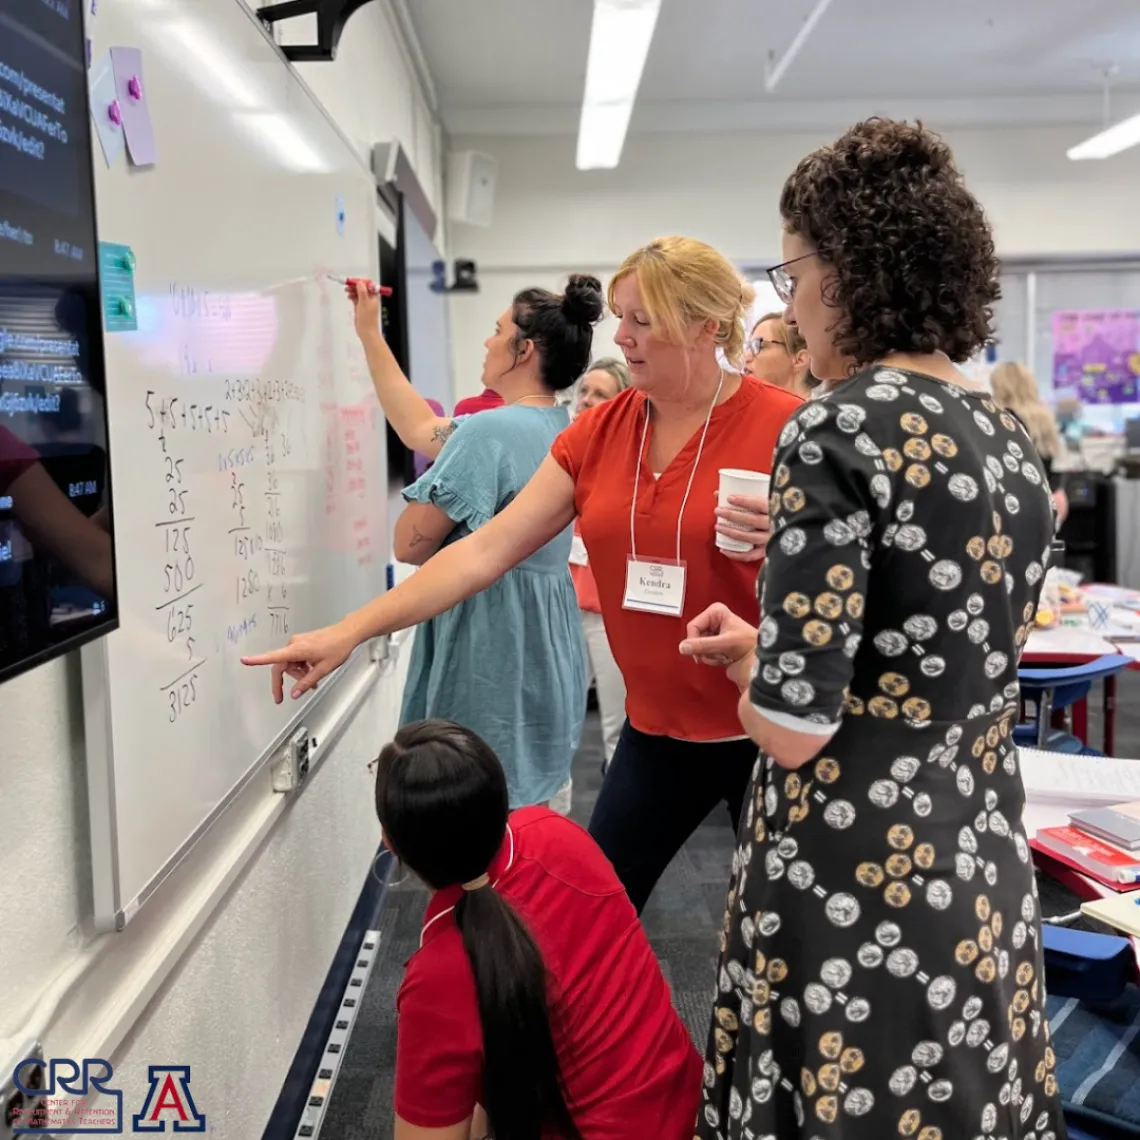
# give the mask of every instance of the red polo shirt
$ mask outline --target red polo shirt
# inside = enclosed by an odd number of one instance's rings
[[[455,416],[474,414],[502,406],[504,401],[500,395],[487,388],[478,396],[464,398],[457,402],[454,412]]]
[[[531,807],[512,813],[502,848],[489,869],[492,886],[524,920],[542,953],[549,978],[548,999],[553,1035],[572,1116],[582,1135],[593,1140],[692,1140],[700,1093],[703,1064],[671,1002],[670,993],[644,931],[610,863],[584,829],[543,807]],[[482,1041],[472,969],[452,913],[462,889],[454,887],[437,892],[429,903],[419,951],[410,958],[398,998],[399,1017],[395,1109],[399,1117],[421,1128],[445,1128],[467,1119],[482,1096]]]
[[[752,624],[759,623],[756,584],[759,564],[728,560],[715,546],[715,510],[720,468],[737,468],[770,473],[775,441],[787,418],[802,402],[797,395],[746,375],[736,393],[714,409],[682,520],[680,557],[686,564],[686,587],[681,618],[623,609],[635,468],[646,415],[646,395],[633,388],[579,416],[555,441],[551,454],[575,481],[575,503],[610,645],[626,683],[628,716],[633,727],[644,733],[694,741],[723,740],[742,736],[737,710],[739,692],[722,671],[680,656],[678,649],[688,622],[718,600]],[[638,557],[676,559],[678,517],[702,437],[700,428],[656,480],[648,462],[651,424],[642,463],[635,523]]]

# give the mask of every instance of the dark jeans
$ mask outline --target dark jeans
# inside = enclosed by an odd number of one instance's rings
[[[711,743],[689,742],[641,733],[625,722],[589,822],[589,831],[613,865],[638,913],[642,911],[657,881],[680,848],[717,804],[725,801],[736,829],[759,750],[750,739]]]

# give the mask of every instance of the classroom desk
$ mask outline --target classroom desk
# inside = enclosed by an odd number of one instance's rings
[[[1020,662],[1021,666],[1077,665],[1085,664],[1105,655],[1120,653],[1133,659],[1130,670],[1140,670],[1140,643],[1134,642],[1113,643],[1095,631],[1077,626],[1061,626],[1050,630],[1034,630],[1029,636]],[[1107,755],[1115,755],[1116,677],[1107,677],[1103,683],[1104,734],[1104,750]],[[1073,733],[1087,742],[1087,704],[1083,701],[1073,708]]]

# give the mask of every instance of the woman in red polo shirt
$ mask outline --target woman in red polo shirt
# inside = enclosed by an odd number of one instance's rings
[[[434,891],[426,912],[419,949],[410,960],[399,992],[395,1140],[465,1140],[493,1135],[498,1140],[563,1137],[581,1140],[691,1140],[700,1092],[702,1063],[680,1018],[643,929],[611,866],[583,829],[546,808],[532,806],[508,815],[507,786],[499,760],[481,737],[450,721],[428,720],[404,726],[379,756],[375,803],[387,845]]]
[[[282,700],[284,673],[294,678],[293,696],[309,691],[364,640],[417,623],[484,589],[578,517],[597,585],[607,635],[627,688],[627,718],[590,822],[590,831],[612,863],[639,912],[674,854],[717,804],[724,801],[737,822],[757,752],[736,718],[737,691],[728,679],[677,655],[688,622],[717,600],[757,623],[756,577],[767,535],[767,503],[744,498],[728,509],[715,506],[720,468],[742,468],[770,474],[774,442],[800,397],[720,365],[740,361],[751,290],[728,260],[703,242],[677,237],[656,240],[629,256],[609,285],[609,304],[620,322],[615,338],[631,370],[632,388],[581,416],[557,438],[549,456],[514,501],[488,524],[437,554],[409,580],[333,626],[293,638],[286,648],[246,660],[251,665],[273,665],[273,696]],[[717,531],[752,545],[746,553],[723,551],[715,545]]]

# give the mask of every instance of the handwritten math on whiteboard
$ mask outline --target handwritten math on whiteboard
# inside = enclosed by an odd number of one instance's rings
[[[147,437],[142,456],[148,470],[137,472],[163,491],[151,510],[149,550],[136,552],[145,566],[154,629],[174,652],[153,686],[170,725],[191,713],[206,689],[226,683],[215,659],[228,651],[236,660],[244,643],[259,630],[275,640],[286,639],[295,627],[292,615],[301,581],[290,532],[290,475],[309,462],[303,415],[292,416],[307,403],[306,389],[291,379],[269,379],[246,370],[266,363],[258,358],[269,346],[256,332],[259,324],[275,325],[264,298],[222,296],[171,284],[160,324],[175,368],[140,396]],[[235,308],[244,321],[235,325]]]
[[[243,7],[228,0],[195,0],[184,19],[207,28],[219,51],[246,62],[262,107],[288,125],[318,164],[303,177],[283,177],[283,154],[216,100],[202,99],[201,74],[175,42],[116,3],[99,13],[99,34],[105,43],[132,43],[147,54],[148,97],[156,129],[171,144],[144,174],[96,161],[101,236],[128,244],[135,256],[136,328],[106,338],[108,394],[120,627],[83,655],[94,906],[100,928],[117,928],[150,897],[169,872],[260,774],[279,748],[340,683],[306,701],[274,704],[266,671],[244,668],[240,659],[337,620],[383,590],[387,552],[385,430],[344,294],[329,277],[378,273],[374,175],[311,98]],[[344,200],[344,233],[337,231],[332,204]],[[265,209],[266,182],[275,185],[272,210]]]

